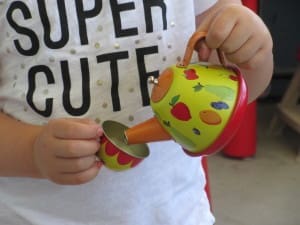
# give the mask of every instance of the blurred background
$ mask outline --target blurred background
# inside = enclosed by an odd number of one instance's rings
[[[216,217],[216,225],[300,225],[300,204],[300,83],[300,0],[244,0],[244,4],[253,9],[264,21],[270,30],[274,43],[274,57],[275,65],[273,78],[269,87],[259,99],[249,106],[246,118],[237,135],[220,153],[207,158],[210,199],[212,203],[212,209]]]

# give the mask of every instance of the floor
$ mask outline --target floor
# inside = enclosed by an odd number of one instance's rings
[[[235,159],[226,157],[220,153],[212,156],[208,158],[210,185],[213,209],[216,219],[216,225],[300,225],[300,155],[297,159],[297,147],[300,143],[298,134],[287,128],[283,130],[282,135],[278,135],[270,134],[269,127],[271,119],[274,114],[275,103],[259,103],[257,108],[258,112],[257,147],[255,156],[247,159]]]

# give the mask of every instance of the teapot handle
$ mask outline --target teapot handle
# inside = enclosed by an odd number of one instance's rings
[[[198,42],[206,37],[207,32],[203,31],[196,31],[190,38],[187,45],[184,56],[181,62],[176,65],[179,67],[187,67],[190,63],[190,61],[192,57],[193,52],[196,48],[196,46]],[[223,53],[218,49],[216,49],[220,63],[224,66],[225,66],[225,61]]]

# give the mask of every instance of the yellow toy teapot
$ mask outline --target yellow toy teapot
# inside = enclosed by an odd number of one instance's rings
[[[155,117],[129,128],[115,121],[106,121],[102,124],[105,136],[102,140],[102,144],[98,154],[100,158],[107,167],[114,170],[123,170],[131,168],[135,166],[150,154],[146,143],[151,142],[167,140],[173,140],[182,146],[183,150],[190,156],[208,155],[220,150],[234,135],[245,113],[247,102],[247,88],[244,80],[238,68],[225,65],[222,53],[218,49],[217,51],[221,65],[213,65],[201,62],[192,64],[190,62],[195,46],[201,39],[205,38],[206,33],[197,31],[191,37],[188,43],[182,62],[171,66],[164,70],[158,78],[150,77],[150,81],[153,85],[151,96],[151,106]]]

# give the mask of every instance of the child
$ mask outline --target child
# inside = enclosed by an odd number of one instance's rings
[[[272,40],[266,27],[257,16],[234,0],[220,0],[214,5],[215,1],[170,0],[152,1],[119,1],[115,0],[105,1],[57,1],[3,0],[0,5],[0,106],[2,111],[0,118],[0,223],[7,225],[25,224],[104,225],[125,225],[129,224],[150,225],[158,224],[167,225],[212,225],[214,221],[204,189],[205,179],[199,157],[191,157],[184,154],[180,146],[173,141],[149,144],[151,155],[136,168],[119,173],[111,171],[101,165],[95,154],[99,148],[99,139],[102,135],[101,123],[109,118],[131,126],[149,118],[153,115],[149,106],[148,76],[158,75],[161,70],[174,63],[183,55],[187,40],[194,31],[194,13],[201,14],[197,19],[200,30],[208,31],[205,43],[198,47],[201,60],[208,60],[212,49],[220,48],[230,62],[239,65],[249,86],[250,101],[256,98],[268,84],[272,73]]]

